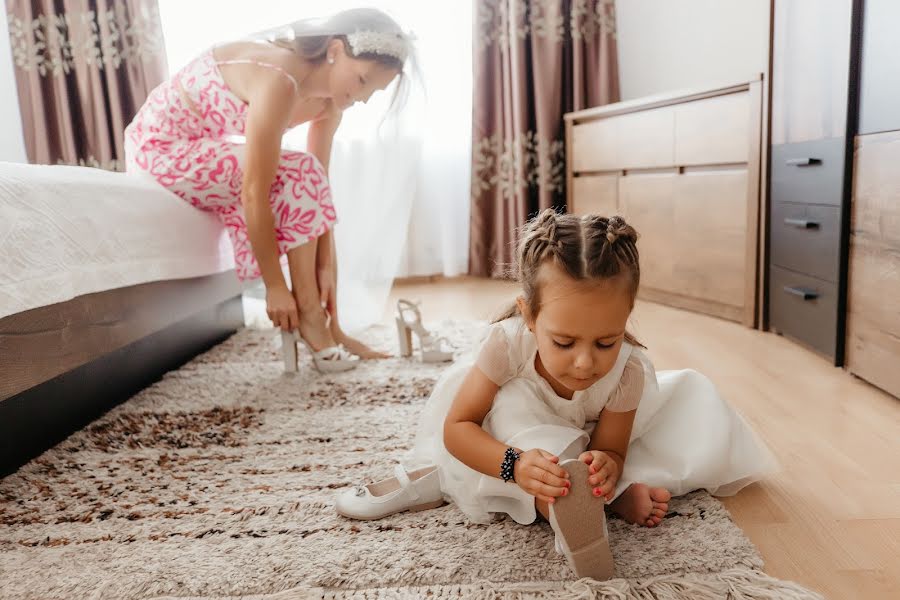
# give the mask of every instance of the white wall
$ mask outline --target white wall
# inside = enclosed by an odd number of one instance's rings
[[[0,13],[0,59],[0,161],[17,162],[27,162],[26,152],[22,133],[20,112],[8,34],[7,14],[4,6]]]
[[[769,0],[616,0],[619,68],[622,101],[664,92],[748,78],[765,70],[768,48],[768,20]]]

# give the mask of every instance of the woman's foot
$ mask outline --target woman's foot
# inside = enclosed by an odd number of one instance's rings
[[[656,487],[652,488],[642,483],[630,485],[619,497],[610,504],[610,509],[630,523],[653,527],[657,526],[668,512],[668,503],[672,495],[664,488]]]
[[[344,346],[347,350],[363,359],[380,359],[389,358],[391,355],[374,349],[356,339],[346,335],[342,332],[334,333],[335,340]]]
[[[305,307],[298,302],[300,310],[299,334],[306,342],[311,347],[314,352],[318,352],[324,349],[338,345],[328,325],[327,313],[316,303],[308,303]]]

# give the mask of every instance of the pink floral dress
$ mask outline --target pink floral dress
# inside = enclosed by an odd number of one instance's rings
[[[215,213],[226,226],[234,247],[237,274],[242,280],[260,277],[259,267],[250,245],[241,199],[245,146],[229,138],[244,135],[249,106],[227,87],[217,64],[211,49],[195,59],[172,77],[155,88],[125,132],[126,171],[147,173],[163,186],[198,208]],[[275,221],[275,233],[280,254],[318,238],[337,222],[327,174],[318,159],[308,152],[282,151],[277,172],[270,189],[269,198]],[[296,81],[284,72],[296,86]]]

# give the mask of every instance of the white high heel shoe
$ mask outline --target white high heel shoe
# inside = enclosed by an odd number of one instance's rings
[[[423,325],[418,304],[402,299],[397,302],[397,314],[396,321],[398,332],[401,357],[410,357],[413,351],[412,338],[413,331],[419,339],[419,343],[422,362],[431,363],[445,362],[453,360],[453,352],[449,349],[446,338],[432,335]]]
[[[316,370],[321,374],[343,372],[356,368],[359,361],[359,357],[349,352],[340,344],[315,351],[304,338],[300,335],[298,330],[286,331],[281,330],[282,350],[285,372],[297,372],[299,363],[299,354],[297,350],[297,342],[301,342],[309,351],[312,356],[313,364]],[[331,315],[326,312],[326,328],[330,323]]]
[[[562,461],[559,465],[569,473],[570,486],[568,495],[557,498],[555,503],[549,505],[549,519],[551,527],[555,533],[555,543],[557,551],[565,556],[571,568],[578,578],[589,577],[599,581],[610,579],[615,576],[615,564],[610,548],[603,501],[593,496],[588,481],[590,474],[588,465],[576,459]]]

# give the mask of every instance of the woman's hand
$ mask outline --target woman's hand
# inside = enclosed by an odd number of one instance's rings
[[[285,286],[276,286],[267,289],[266,296],[267,309],[267,314],[275,326],[285,331],[293,331],[299,328],[299,313],[296,301],[290,290]]]
[[[568,472],[558,466],[559,458],[548,452],[538,449],[533,449],[522,453],[514,465],[514,480],[521,489],[540,500],[550,504],[554,503],[556,497],[567,495],[570,485]]]
[[[593,492],[595,496],[604,498],[607,502],[611,500],[617,484],[620,474],[618,465],[608,453],[599,451],[593,450],[584,452],[580,455],[579,460],[588,464],[591,474],[588,480],[589,484],[594,488]]]
[[[330,263],[317,266],[317,280],[320,296],[320,301],[322,306],[331,318],[334,319],[336,314],[336,282],[332,265]]]

